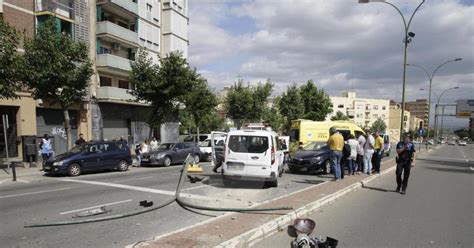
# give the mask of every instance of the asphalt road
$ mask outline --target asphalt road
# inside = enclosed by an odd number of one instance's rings
[[[339,247],[466,247],[474,247],[474,196],[474,144],[467,147],[446,146],[434,151],[427,156],[420,156],[411,174],[406,195],[402,195],[394,191],[396,187],[395,177],[393,173],[389,173],[358,190],[329,205],[325,206],[318,212],[308,217],[316,221],[316,228],[313,234],[324,237],[328,236],[338,239],[340,243]],[[285,231],[274,235],[255,245],[255,247],[289,247],[292,239]]]
[[[127,218],[103,222],[56,227],[24,228],[24,223],[46,223],[60,221],[71,221],[80,219],[72,216],[104,205],[113,211],[96,217],[124,213],[143,208],[138,205],[141,200],[153,201],[155,206],[173,198],[181,166],[174,166],[166,168],[132,168],[126,172],[111,172],[82,175],[74,178],[68,177],[34,176],[25,181],[16,183],[8,182],[0,184],[0,233],[1,247],[121,247],[141,241],[201,222],[212,217],[189,212],[179,207],[175,203],[159,210]],[[278,188],[264,188],[263,183],[240,183],[228,188],[224,187],[219,175],[212,173],[209,165],[204,164],[204,172],[205,181],[194,184],[187,182],[184,186],[184,192],[189,201],[209,206],[236,207],[244,207],[285,195],[307,187],[312,187],[331,178],[329,176],[283,174]],[[206,213],[218,215],[223,213]]]

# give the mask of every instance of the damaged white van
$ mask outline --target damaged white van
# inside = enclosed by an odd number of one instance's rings
[[[241,179],[248,180],[264,180],[269,186],[278,187],[278,178],[283,174],[284,168],[284,152],[281,147],[279,139],[276,133],[272,131],[256,130],[239,130],[229,132],[227,136],[224,154],[224,160],[222,173],[225,185],[230,185],[233,180]]]

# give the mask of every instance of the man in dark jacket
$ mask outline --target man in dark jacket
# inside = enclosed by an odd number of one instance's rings
[[[404,139],[397,144],[397,154],[398,154],[396,162],[397,162],[396,175],[397,186],[396,191],[402,194],[406,194],[406,190],[410,173],[411,167],[414,166],[415,154],[415,146],[412,142],[412,138],[409,134],[405,134]],[[403,180],[402,177],[402,172],[403,174]]]
[[[86,143],[86,142],[83,137],[83,135],[84,134],[80,133],[79,138],[80,139],[76,140],[75,145],[76,145],[78,146],[83,144]]]

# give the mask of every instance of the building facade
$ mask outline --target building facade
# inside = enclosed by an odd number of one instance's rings
[[[344,92],[341,97],[330,97],[331,101],[333,105],[333,112],[327,116],[327,120],[330,120],[339,111],[348,117],[361,127],[370,127],[377,119],[381,118],[388,126],[389,118],[389,111],[390,101],[383,99],[357,98],[356,92]]]
[[[411,115],[415,116],[423,121],[423,126],[426,130],[428,122],[429,115],[428,117],[429,111],[429,104],[427,99],[416,99],[418,100],[407,102],[405,104],[405,109],[411,113]]]

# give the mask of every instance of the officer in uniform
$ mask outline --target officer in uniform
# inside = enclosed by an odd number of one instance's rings
[[[398,142],[397,147],[397,161],[396,176],[397,186],[396,191],[402,194],[406,194],[406,190],[411,167],[414,166],[415,154],[415,146],[412,142],[412,138],[410,134],[406,133],[403,141]],[[403,180],[402,177],[402,172],[403,174]]]

